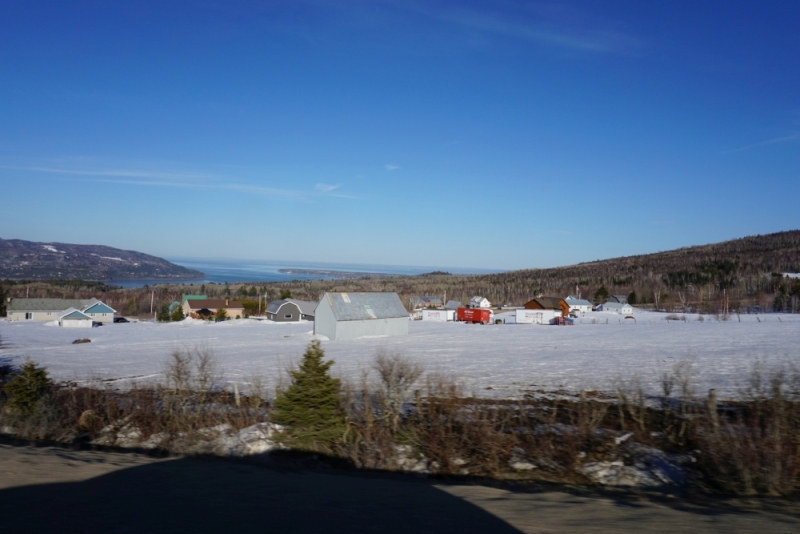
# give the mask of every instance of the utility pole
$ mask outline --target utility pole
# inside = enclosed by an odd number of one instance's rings
[[[151,307],[150,311],[151,315],[153,313],[154,297],[154,291],[152,291],[151,294]]]

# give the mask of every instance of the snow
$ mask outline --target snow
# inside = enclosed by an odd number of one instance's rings
[[[43,247],[44,248],[49,251],[59,253],[65,253],[64,251],[60,251],[51,245],[42,245]]]
[[[708,315],[702,323],[692,314],[687,321],[665,321],[666,314],[636,312],[636,322],[611,312],[594,312],[575,320],[575,326],[551,326],[504,324],[483,326],[449,322],[411,321],[408,336],[375,337],[338,341],[320,339],[327,356],[336,362],[332,369],[340,377],[356,380],[370,365],[377,352],[399,353],[423,364],[428,371],[447,375],[460,381],[473,394],[498,397],[515,397],[531,390],[610,390],[614,381],[638,376],[656,394],[659,375],[683,361],[692,363],[694,385],[699,395],[715,387],[719,396],[732,395],[743,385],[756,361],[772,366],[799,362],[797,342],[800,337],[800,315],[745,315],[724,321]],[[92,378],[106,380],[113,386],[126,387],[133,383],[159,379],[169,354],[176,349],[207,349],[213,351],[226,382],[238,382],[244,391],[256,376],[273,385],[291,364],[296,363],[313,337],[311,323],[277,323],[244,319],[215,323],[187,319],[179,323],[144,322],[106,325],[81,334],[92,342],[73,346],[75,331],[36,322],[12,322],[0,319],[0,363],[20,364],[26,356],[47,367],[55,379],[83,381]]]

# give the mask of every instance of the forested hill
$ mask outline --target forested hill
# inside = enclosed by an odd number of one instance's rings
[[[40,243],[14,239],[8,240],[0,239],[0,279],[27,280],[66,279],[96,280],[168,279],[197,279],[205,277],[203,273],[183,267],[157,257],[133,251],[127,251],[100,245],[82,245],[59,243]]]
[[[494,303],[519,305],[540,294],[559,296],[578,293],[584,298],[598,302],[604,301],[606,294],[634,295],[639,304],[668,310],[692,308],[708,310],[729,309],[800,310],[800,280],[785,278],[782,273],[800,273],[800,229],[772,234],[752,236],[724,242],[650,254],[609,259],[556,268],[519,270],[494,274],[469,276],[440,274],[340,281],[321,281],[274,284],[274,288],[286,288],[305,298],[315,299],[324,291],[396,291],[404,297],[412,295],[432,295],[466,301],[474,295],[484,296]]]

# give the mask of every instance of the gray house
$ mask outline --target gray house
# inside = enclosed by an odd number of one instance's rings
[[[57,321],[66,310],[73,308],[89,317],[93,321],[99,323],[113,323],[113,316],[116,311],[98,299],[67,299],[45,298],[11,298],[7,305],[7,316],[9,321],[23,321],[27,320],[44,321]]]
[[[389,335],[408,335],[409,314],[396,293],[383,292],[365,293],[328,293],[324,295],[316,309],[314,334],[327,336],[330,340],[343,340],[366,336]]]
[[[445,304],[444,308],[448,310],[456,310],[461,307],[463,307],[461,302],[457,300],[450,300]]]
[[[315,313],[315,309],[318,303],[304,301],[293,299],[279,299],[271,302],[268,306],[266,312],[268,319],[277,322],[296,322],[301,320],[314,321]]]

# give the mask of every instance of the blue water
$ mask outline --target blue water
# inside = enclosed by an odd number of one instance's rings
[[[200,285],[213,282],[219,284],[241,282],[277,282],[297,280],[319,280],[336,278],[331,276],[280,273],[278,269],[310,269],[405,275],[416,275],[438,270],[458,274],[480,274],[500,272],[497,270],[427,266],[377,265],[306,262],[260,261],[247,260],[235,261],[223,261],[177,258],[167,258],[173,263],[205,273],[205,279],[189,280],[137,280],[111,281],[107,283],[127,288],[133,288],[166,283],[191,285]]]

